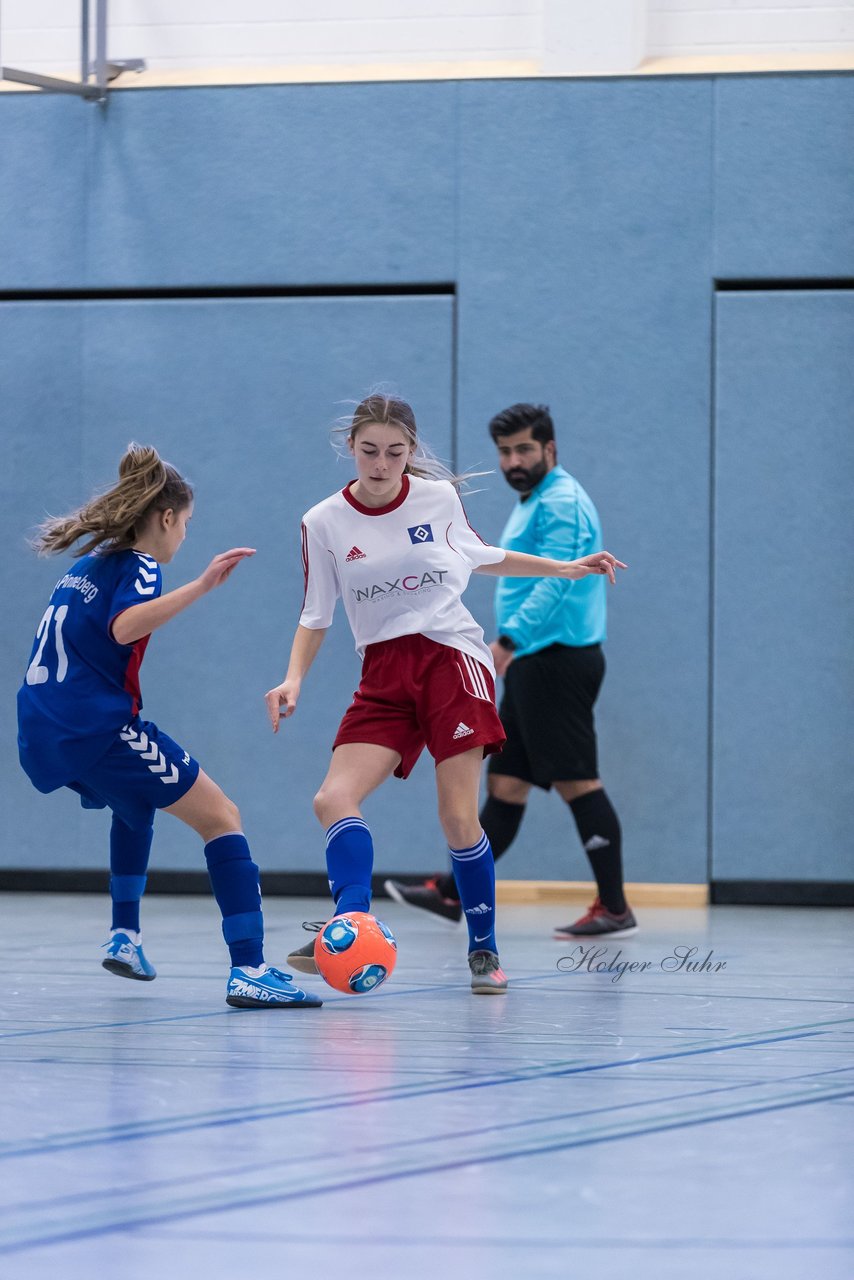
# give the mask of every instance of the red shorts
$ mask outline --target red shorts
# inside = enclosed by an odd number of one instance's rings
[[[485,666],[467,654],[419,635],[407,635],[366,647],[360,684],[340,726],[332,749],[347,743],[366,743],[389,747],[402,757],[394,776],[407,778],[425,745],[437,764],[480,745],[485,756],[501,750],[506,737],[495,706],[493,679]]]

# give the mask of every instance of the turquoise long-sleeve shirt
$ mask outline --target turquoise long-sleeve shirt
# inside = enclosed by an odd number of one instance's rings
[[[498,635],[507,635],[515,642],[517,658],[536,652],[556,643],[580,647],[603,641],[606,635],[606,576],[593,575],[580,580],[506,577],[499,578],[495,600]],[[576,479],[558,465],[523,499],[516,504],[499,541],[504,549],[563,560],[575,559],[603,549],[601,526],[594,503]]]

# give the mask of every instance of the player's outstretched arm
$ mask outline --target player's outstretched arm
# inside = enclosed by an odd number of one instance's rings
[[[226,580],[240,561],[255,554],[255,548],[240,547],[218,554],[198,578],[153,600],[131,606],[116,617],[112,625],[112,636],[120,644],[129,645],[162,626],[190,605]]]
[[[573,561],[556,560],[508,550],[503,560],[496,563],[477,566],[475,572],[496,576],[553,577],[576,580],[590,575],[605,575],[614,584],[616,569],[626,569],[627,565],[607,551],[597,552]]]
[[[302,681],[312,664],[320,648],[327,629],[311,629],[299,625],[294,636],[287,673],[283,681],[264,695],[267,709],[274,733],[278,732],[281,720],[293,714],[300,695]]]

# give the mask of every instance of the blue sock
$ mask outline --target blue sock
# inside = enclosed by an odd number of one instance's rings
[[[458,850],[450,849],[451,862],[469,933],[469,951],[486,950],[498,953],[495,937],[495,870],[492,850],[487,836],[483,834],[477,844],[469,848]]]
[[[371,878],[373,866],[373,843],[369,829],[363,819],[354,816],[341,819],[328,829],[326,837],[326,858],[330,889],[335,902],[336,914],[351,912],[370,912],[371,900]]]
[[[263,921],[261,902],[259,868],[252,860],[247,840],[242,833],[228,833],[205,844],[205,855],[213,891],[223,917],[222,926],[223,935],[230,952],[232,965],[257,967],[263,965]]]
[[[141,830],[134,830],[113,813],[110,835],[110,891],[112,902],[112,929],[140,930],[140,901],[146,886],[146,875],[153,835],[153,825]]]

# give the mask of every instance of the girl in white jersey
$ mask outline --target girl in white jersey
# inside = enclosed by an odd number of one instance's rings
[[[336,914],[370,910],[373,844],[361,811],[362,801],[392,774],[407,778],[425,745],[436,762],[438,808],[469,930],[470,985],[475,994],[503,993],[508,989],[495,942],[495,886],[493,853],[478,820],[479,777],[484,756],[501,749],[505,737],[494,702],[494,665],[482,631],[460,599],[472,571],[509,576],[581,577],[605,573],[613,583],[618,561],[606,551],[570,563],[526,555],[485,544],[470,526],[451,478],[418,453],[417,429],[411,407],[400,399],[373,394],[356,407],[348,439],[358,478],[305,513],[302,528],[305,598],[284,681],[265,695],[273,730],[296,709],[302,684],[332,620],[336,600],[341,596],[363,664],[361,684],[336,736],[330,768],[314,801],[315,813],[326,830],[326,859]],[[292,953],[288,962],[305,972],[315,972],[312,942]]]

